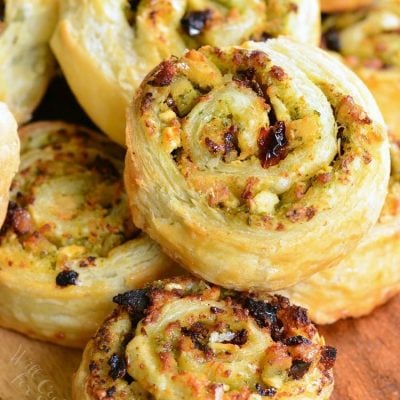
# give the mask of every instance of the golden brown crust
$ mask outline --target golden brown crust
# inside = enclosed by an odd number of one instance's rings
[[[246,400],[270,397],[279,400],[328,399],[333,387],[332,367],[335,361],[336,351],[325,343],[308,319],[306,311],[300,307],[289,304],[286,298],[253,293],[241,293],[227,290],[190,277],[183,277],[170,280],[156,282],[146,288],[121,294],[113,299],[119,306],[104,322],[86,348],[82,362],[73,382],[74,400],[99,400],[111,397],[115,400],[162,399],[203,399]]]
[[[304,281],[286,290],[280,292],[283,296],[288,296],[292,301],[307,308],[313,321],[320,324],[333,323],[341,318],[352,317],[358,317],[368,314],[376,307],[382,304],[400,292],[400,143],[392,140],[392,174],[389,187],[389,192],[382,212],[378,222],[363,240],[358,247],[336,266],[328,270],[316,274]]]
[[[83,2],[76,0],[63,0],[61,10],[61,18],[51,42],[52,48],[71,87],[84,109],[100,128],[114,140],[122,144],[125,142],[125,115],[126,109],[134,93],[147,73],[160,62],[171,55],[180,55],[188,48],[197,48],[203,44],[222,45],[239,44],[251,38],[262,40],[280,35],[290,35],[300,41],[318,44],[320,33],[320,22],[319,5],[317,0],[260,0],[220,1],[206,0],[196,3],[185,0],[162,0],[157,2],[146,0],[129,3],[125,0],[92,0]],[[107,93],[107,96],[99,96],[99,93]]]
[[[364,7],[372,4],[374,0],[320,0],[321,10],[323,12],[329,13],[336,12],[356,10],[360,8],[360,7]]]
[[[17,123],[5,104],[0,102],[0,163],[1,167],[0,172],[0,228],[3,223],[6,215],[8,205],[10,185],[14,176],[18,169],[19,161],[19,140],[17,132]]]
[[[173,263],[160,252],[158,245],[132,225],[122,180],[123,150],[102,135],[81,127],[60,122],[45,122],[28,125],[21,129],[21,167],[13,182],[6,221],[0,234],[0,324],[34,337],[69,346],[83,346],[99,323],[110,310],[109,300],[115,293],[142,285],[148,282],[173,273]]]
[[[161,244],[167,253],[191,271],[212,282],[229,287],[245,289],[252,288],[274,290],[292,285],[320,270],[335,264],[352,249],[377,220],[386,194],[389,171],[388,142],[381,115],[371,95],[359,79],[341,64],[322,51],[281,38],[262,44],[250,42],[242,48],[203,48],[199,51],[190,51],[183,58],[166,60],[147,77],[128,116],[125,180],[135,223]]]

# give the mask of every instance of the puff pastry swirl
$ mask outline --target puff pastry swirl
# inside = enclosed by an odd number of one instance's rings
[[[335,267],[318,273],[291,288],[280,292],[283,296],[287,296],[294,302],[308,308],[311,319],[318,324],[332,323],[341,318],[350,317],[359,317],[367,314],[400,292],[400,153],[399,142],[392,142],[392,174],[389,187],[389,192],[382,212],[378,222],[354,251]]]
[[[86,347],[82,361],[73,383],[74,400],[96,400],[110,398],[117,400],[160,399],[174,400],[179,399],[239,399],[244,400],[268,398],[283,400],[329,399],[333,386],[332,370],[336,353],[334,348],[327,346],[307,317],[306,310],[290,304],[285,298],[251,293],[242,293],[226,290],[189,277],[181,277],[173,280],[159,281],[145,288],[118,295],[113,300],[120,305],[106,320]]]
[[[188,48],[196,48],[205,44],[220,46],[238,44],[251,38],[260,40],[279,35],[289,35],[306,42],[318,43],[320,34],[320,24],[319,5],[317,0],[202,0],[198,1],[186,0],[137,1],[117,0],[64,0],[62,3],[61,18],[52,40],[52,48],[61,66],[70,86],[84,109],[97,125],[113,139],[122,144],[125,143],[125,112],[131,98],[147,73],[164,59],[172,55],[180,55]]]
[[[0,228],[3,223],[6,215],[8,205],[10,185],[14,176],[18,169],[19,161],[19,151],[20,147],[16,121],[6,105],[0,102],[0,166],[1,164],[0,173]]]
[[[324,23],[324,37],[323,44],[329,49],[340,53],[344,58],[344,62],[356,71],[371,91],[376,99],[391,133],[400,139],[400,114],[398,110],[398,95],[400,88],[400,0],[376,0],[370,7],[350,13],[335,14],[326,19]]]
[[[0,101],[6,102],[19,124],[29,120],[33,111],[40,101],[55,70],[55,62],[49,46],[49,41],[56,24],[58,13],[57,0],[6,0],[1,2],[4,6],[4,14],[0,20]]]
[[[165,251],[187,268],[207,280],[228,287],[243,289],[254,288],[272,290],[282,289],[336,263],[352,249],[377,220],[385,198],[390,170],[388,140],[381,115],[371,95],[359,79],[348,69],[321,50],[282,38],[270,40],[264,44],[250,42],[243,47],[219,48],[205,47],[197,51],[191,51],[181,58],[165,61],[146,78],[128,115],[125,180],[135,223],[161,244]]]
[[[99,134],[80,127],[59,122],[30,124],[21,129],[21,167],[13,182],[9,207],[5,224],[0,232],[0,325],[34,337],[69,346],[83,346],[100,323],[111,309],[110,300],[116,293],[134,288],[171,273],[172,262],[160,252],[158,245],[132,225],[121,175],[123,167],[123,150]]]

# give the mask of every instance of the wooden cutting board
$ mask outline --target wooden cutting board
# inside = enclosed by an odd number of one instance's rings
[[[378,309],[370,316],[358,320],[349,319],[321,329],[328,343],[338,348],[338,358],[335,371],[336,385],[333,400],[400,400],[400,295],[388,304]],[[18,334],[0,329],[0,400],[71,400],[71,378],[80,361],[80,352],[28,339]]]

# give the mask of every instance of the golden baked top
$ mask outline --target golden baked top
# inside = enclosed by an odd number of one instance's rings
[[[143,289],[120,294],[113,299],[119,306],[100,328],[85,352],[84,359],[75,381],[75,399],[100,399],[103,392],[115,399],[232,399],[253,400],[268,397],[276,399],[328,399],[333,383],[332,369],[337,351],[331,347],[326,346],[309,320],[305,309],[290,304],[286,298],[252,293],[241,293],[224,289],[190,277],[182,277],[169,280],[156,282]]]
[[[205,0],[166,0],[156,1],[146,0],[138,1],[116,0],[62,0],[61,5],[61,17],[51,41],[52,48],[71,87],[84,109],[102,130],[119,143],[124,144],[125,112],[128,105],[141,82],[148,72],[164,59],[172,55],[181,56],[187,48],[197,48],[204,44],[221,46],[234,44],[238,45],[249,39],[265,40],[278,35],[289,35],[301,41],[317,44],[320,36],[320,22],[319,5],[317,0],[227,0],[223,1]],[[98,96],[98,93],[108,93],[108,96]]]
[[[60,123],[37,123],[21,130],[20,134],[22,142],[20,171],[13,181],[7,217],[1,232],[0,256],[2,269],[12,268],[23,269],[28,273],[30,264],[35,264],[30,273],[40,277],[40,272],[58,271],[57,282],[60,286],[77,283],[78,273],[72,270],[93,266],[98,262],[97,258],[108,257],[115,248],[122,245],[137,235],[139,231],[132,225],[121,175],[123,167],[123,149],[112,143],[107,139],[86,129]],[[47,280],[52,274],[45,274]]]
[[[348,58],[347,63],[355,65],[360,64],[371,68],[378,69],[392,67],[400,67],[400,0],[377,0],[370,6],[351,12],[335,14],[327,18],[323,24],[323,32],[324,43],[327,48],[339,52]]]
[[[161,63],[145,80],[128,115],[127,140],[126,184],[136,224],[159,242],[169,254],[193,272],[212,282],[235,288],[277,289],[294,284],[308,275],[336,263],[376,222],[386,194],[389,175],[389,145],[381,114],[368,90],[350,70],[321,50],[280,37],[263,43],[249,42],[241,47],[216,48],[208,46],[187,52],[182,58],[172,58]],[[304,255],[304,247],[311,249]]]
[[[133,226],[122,176],[124,150],[104,136],[82,127],[60,122],[45,122],[27,125],[21,129],[21,167],[13,182],[6,221],[0,232],[0,325],[42,339],[69,346],[82,347],[111,309],[110,299],[117,293],[141,286],[146,283],[176,273],[172,261],[163,254],[157,244]]]

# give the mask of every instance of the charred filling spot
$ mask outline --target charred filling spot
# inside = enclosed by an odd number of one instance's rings
[[[277,324],[277,314],[278,308],[269,303],[262,301],[255,300],[249,297],[246,297],[243,303],[243,307],[249,311],[249,313],[255,320],[260,327],[271,327]]]
[[[274,38],[274,36],[269,33],[264,31],[259,35],[251,38],[251,40],[262,42],[265,42],[270,39]]]
[[[183,149],[182,147],[178,147],[171,152],[171,156],[173,160],[177,163],[178,163],[180,159],[182,154],[183,154]]]
[[[232,125],[227,132],[224,133],[223,138],[223,143],[219,144],[214,141],[208,137],[205,138],[205,144],[210,153],[215,154],[221,153],[223,157],[222,157],[224,161],[228,161],[229,155],[235,152],[236,156],[240,154],[240,150],[238,140],[238,128],[234,125]]]
[[[277,66],[273,66],[270,71],[271,76],[274,78],[279,81],[283,81],[286,77],[286,75],[284,71],[281,67]]]
[[[238,156],[239,154],[240,156],[240,150],[238,142],[238,130],[237,126],[233,125],[229,128],[229,129],[224,135],[224,157],[228,156],[231,152],[236,151]]]
[[[251,89],[259,96],[263,98],[265,98],[265,96],[261,86],[257,80],[256,77],[256,72],[254,68],[249,68],[247,69],[238,71],[234,77],[233,78],[234,81],[239,83]]]
[[[18,206],[18,204],[12,201],[9,201],[6,217],[3,225],[0,231],[0,236],[5,235],[8,230],[11,229],[19,236],[24,235],[32,231],[32,227],[31,218],[29,212],[23,208]]]
[[[161,63],[158,68],[153,77],[148,83],[150,85],[156,87],[163,87],[167,86],[171,84],[177,72],[175,64],[172,60],[166,60]]]
[[[325,33],[323,35],[323,40],[327,49],[338,52],[340,52],[341,49],[340,36],[338,31],[334,29],[330,29]]]
[[[286,128],[284,121],[279,121],[274,125],[273,125],[268,128],[262,128],[258,137],[259,157],[262,167],[265,169],[278,164],[281,160],[285,159],[288,153],[288,142],[285,133]]]
[[[109,399],[110,398],[116,393],[116,387],[114,386],[111,387],[106,390],[106,395]]]
[[[125,358],[122,356],[118,354],[114,353],[110,358],[108,361],[108,365],[110,366],[109,376],[114,380],[119,379],[121,379],[125,377],[127,373],[126,364]]]
[[[144,317],[145,311],[150,305],[151,303],[148,290],[144,289],[137,289],[117,295],[113,297],[113,302],[125,308],[130,316],[133,325],[136,326],[139,321]]]
[[[79,275],[76,271],[70,270],[64,270],[59,273],[56,278],[56,284],[61,287],[65,287],[71,285],[76,285],[77,280]]]
[[[218,144],[208,137],[206,137],[205,140],[205,144],[211,154],[216,154],[223,150],[223,146]]]
[[[196,322],[188,328],[186,327],[181,328],[181,333],[185,336],[190,337],[191,340],[196,348],[201,351],[205,353],[212,353],[212,350],[208,347],[209,337],[210,332],[208,328],[204,324],[200,322]]]
[[[152,104],[153,100],[153,96],[151,92],[146,92],[142,99],[140,106],[140,110],[142,114],[145,114],[150,108]]]
[[[175,101],[171,95],[169,95],[165,101],[165,103],[175,114],[179,116],[179,110],[177,106]]]
[[[301,221],[309,221],[316,215],[317,211],[315,207],[311,206],[310,207],[306,207],[294,208],[286,213],[286,217],[293,223]]]
[[[183,30],[188,36],[193,37],[199,36],[204,30],[208,21],[212,18],[212,11],[208,9],[201,11],[194,11],[186,13],[181,20],[181,25]]]
[[[294,336],[287,338],[283,340],[283,343],[288,346],[295,346],[303,344],[312,344],[311,340],[308,339],[302,336],[298,335],[299,336]]]
[[[210,312],[213,314],[220,314],[226,312],[222,309],[217,307],[210,307]]]
[[[240,331],[236,332],[235,331],[235,335],[231,340],[227,341],[223,341],[222,343],[227,344],[231,344],[239,346],[242,346],[247,343],[248,337],[248,333],[246,329],[241,329]]]
[[[332,369],[335,363],[337,355],[337,351],[334,347],[330,346],[325,346],[321,349],[321,353],[320,364],[325,368],[323,369],[328,370]]]
[[[273,397],[277,392],[277,390],[275,388],[271,387],[264,388],[262,385],[257,383],[255,386],[256,391],[260,396],[267,397]]]
[[[311,322],[309,318],[308,319],[308,314],[306,309],[302,307],[294,305],[290,305],[285,311],[286,318],[288,322],[289,325],[292,325],[297,328],[305,327],[311,324]]]
[[[109,180],[113,180],[120,179],[120,174],[116,167],[114,165],[109,159],[96,155],[94,162],[88,167],[97,172],[105,179]]]
[[[98,371],[99,369],[99,367],[96,362],[92,360],[92,361],[89,362],[89,371],[92,373],[94,373]]]
[[[292,365],[289,370],[288,375],[291,378],[297,380],[302,378],[308,371],[311,365],[311,362],[307,362],[300,360],[293,360]]]
[[[80,261],[79,266],[85,268],[83,267],[95,266],[96,264],[96,257],[92,256],[88,256],[88,257]]]

